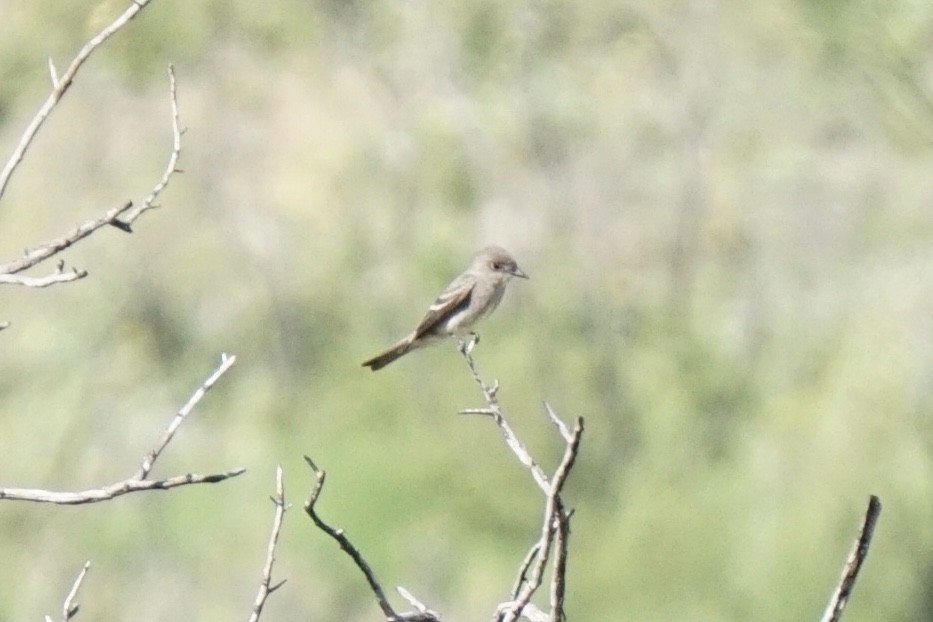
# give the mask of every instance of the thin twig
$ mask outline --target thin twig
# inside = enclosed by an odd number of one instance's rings
[[[0,284],[12,284],[35,288],[44,288],[55,284],[73,281],[85,278],[88,274],[86,270],[73,269],[65,271],[61,269],[51,274],[43,277],[33,277],[22,275],[0,273]]]
[[[528,468],[540,489],[546,494],[550,488],[548,477],[536,462],[514,432],[503,415],[497,398],[498,380],[491,385],[486,385],[479,373],[469,347],[463,341],[459,341],[459,350],[466,360],[475,381],[483,393],[487,404],[486,408],[474,408],[461,410],[458,414],[478,414],[491,417],[496,423],[508,445],[518,458],[520,462]]]
[[[550,616],[550,622],[563,622],[565,618],[564,609],[564,599],[566,587],[566,577],[570,530],[570,519],[572,512],[566,512],[560,502],[557,510],[558,520],[555,535],[554,545],[555,553],[551,578],[550,603],[551,603]]]
[[[287,508],[284,496],[283,475],[280,464],[276,469],[276,481],[275,496],[271,498],[275,506],[273,525],[267,549],[267,554],[262,573],[262,577],[249,622],[258,622],[268,596],[283,585],[285,581],[272,585],[272,571],[275,559],[275,552],[285,512]]]
[[[353,561],[363,574],[381,609],[387,620],[391,622],[439,622],[440,617],[418,601],[405,590],[405,597],[410,602],[417,603],[416,608],[420,609],[414,612],[398,613],[393,609],[373,571],[360,552],[351,542],[342,529],[332,527],[321,519],[317,513],[315,506],[322,490],[326,476],[325,471],[319,469],[310,457],[304,456],[305,460],[310,467],[315,478],[314,484],[304,505],[304,509],[316,526],[337,542],[341,549],[350,556]]]
[[[16,148],[0,174],[0,198],[2,198],[13,172],[17,169],[30,145],[43,124],[62,97],[72,84],[77,72],[88,58],[100,45],[134,18],[152,0],[133,0],[120,16],[87,42],[72,61],[65,73],[58,77],[50,58],[49,63],[53,86],[52,91],[24,132]]]
[[[512,622],[520,617],[523,609],[540,585],[553,543],[557,522],[566,518],[563,514],[560,496],[563,486],[575,462],[584,427],[583,419],[578,417],[560,464],[555,472],[546,501],[544,517],[539,542],[539,552],[527,580],[514,601],[501,605],[498,619],[502,622]]]
[[[570,431],[566,424],[557,416],[548,402],[544,400],[543,404],[549,419],[558,430],[565,442],[570,442],[572,436]]]
[[[50,240],[31,250],[26,250],[21,257],[4,264],[0,265],[0,274],[13,274],[23,271],[40,263],[64,250],[103,227],[110,225],[118,221],[119,216],[131,208],[133,203],[129,202],[123,205],[109,210],[99,218],[92,220],[88,220],[76,226],[60,237]]]
[[[74,618],[78,612],[80,608],[79,604],[73,603],[78,591],[90,567],[90,561],[87,561],[74,582],[66,598],[63,603],[62,612],[62,622],[68,622]],[[52,622],[51,616],[45,616],[46,622]]]
[[[182,129],[180,128],[175,75],[171,64],[168,69],[170,85],[170,96],[172,131],[172,148],[168,162],[160,179],[139,206],[135,206],[131,201],[109,210],[99,218],[83,222],[62,236],[48,241],[31,250],[26,250],[20,258],[0,265],[0,276],[18,273],[34,266],[57,254],[102,228],[111,225],[127,232],[132,232],[132,224],[144,212],[158,206],[155,202],[174,174],[180,172],[177,166],[181,151],[181,141]],[[65,282],[66,278],[47,283]]]
[[[510,594],[510,601],[514,601],[517,597],[520,590],[527,580],[527,574],[529,569],[540,551],[540,542],[536,541],[527,554],[520,566],[519,571]]]
[[[859,534],[854,543],[843,569],[839,583],[830,600],[824,612],[821,622],[838,622],[849,599],[856,579],[862,565],[867,555],[873,532],[881,510],[881,503],[877,496],[871,494]]]
[[[389,603],[383,590],[374,573],[359,551],[349,540],[342,529],[334,528],[327,524],[318,516],[315,507],[326,478],[326,472],[318,468],[309,456],[304,456],[305,460],[311,468],[315,478],[315,483],[304,506],[305,510],[316,526],[336,541],[339,545],[351,558],[364,575],[377,600],[379,606],[388,620],[396,619],[397,615]]]
[[[181,138],[183,131],[180,126],[175,73],[173,65],[169,65],[168,70],[170,85],[170,98],[172,125],[173,147],[168,162],[160,179],[148,195],[143,200],[141,205],[131,210],[121,219],[122,223],[128,227],[144,212],[158,206],[155,201],[168,184],[173,174],[183,172],[177,167],[181,151]]]
[[[187,402],[177,413],[165,431],[159,444],[145,456],[138,471],[134,477],[138,479],[145,479],[148,475],[161,453],[172,439],[178,428],[186,417],[214,385],[217,381],[236,361],[236,356],[222,353],[220,364],[213,372],[192,395]]]
[[[166,430],[160,443],[145,456],[140,467],[134,475],[127,479],[103,487],[77,492],[59,492],[35,489],[0,488],[0,500],[14,500],[72,505],[98,502],[108,500],[128,493],[149,490],[164,490],[191,484],[216,483],[239,475],[246,471],[244,467],[224,472],[206,475],[190,473],[159,480],[151,480],[147,478],[155,462],[172,439],[180,424],[218,379],[235,363],[236,357],[232,355],[222,354],[220,364],[202,385],[197,389],[185,405],[179,410]]]
[[[415,613],[407,613],[401,614],[401,618],[407,620],[413,620],[434,621],[440,619],[440,614],[430,609],[423,603],[402,586],[397,586],[396,589],[400,596],[410,603],[415,609]]]

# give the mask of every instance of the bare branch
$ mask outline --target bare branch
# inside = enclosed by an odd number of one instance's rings
[[[137,472],[129,478],[103,487],[77,492],[58,492],[35,489],[0,488],[0,500],[14,500],[72,505],[98,502],[108,500],[128,493],[149,490],[165,490],[190,484],[215,483],[237,476],[245,472],[245,468],[239,468],[226,472],[204,475],[190,473],[160,480],[152,480],[146,479],[158,457],[172,439],[177,429],[188,414],[220,377],[234,364],[236,357],[232,355],[222,354],[221,363],[178,412],[166,430],[159,445],[147,454]]]
[[[205,475],[189,473],[161,480],[141,480],[132,478],[103,487],[76,492],[61,492],[36,489],[0,488],[0,500],[10,500],[49,503],[64,505],[78,505],[106,501],[130,493],[151,490],[164,490],[193,484],[216,483],[245,473],[246,468],[238,468],[227,472]]]
[[[148,475],[161,453],[172,439],[178,428],[186,417],[214,385],[217,381],[236,361],[236,356],[222,353],[220,364],[213,372],[192,395],[184,406],[178,411],[166,430],[160,443],[145,456],[139,470],[134,476],[135,479],[145,479]]]
[[[545,410],[550,420],[558,430],[562,437],[566,442],[570,442],[572,437],[570,430],[567,426],[556,414],[548,402],[543,402]]]
[[[859,571],[867,555],[873,532],[881,510],[881,503],[877,496],[871,495],[869,500],[868,507],[861,526],[859,534],[853,545],[843,569],[840,581],[824,612],[821,622],[837,622],[840,618],[849,598]]]
[[[566,443],[564,456],[550,481],[512,430],[502,412],[497,398],[498,380],[489,386],[482,380],[471,353],[475,342],[468,344],[458,338],[458,346],[486,400],[486,407],[461,410],[459,414],[478,414],[491,417],[500,429],[510,449],[531,472],[537,484],[546,495],[545,512],[540,536],[522,562],[508,601],[500,604],[494,618],[498,622],[512,622],[522,617],[532,620],[549,620],[553,622],[562,622],[564,618],[563,604],[565,589],[570,513],[565,510],[560,496],[564,484],[575,462],[584,428],[583,418],[577,418],[572,432],[545,401],[544,405],[547,416]],[[528,601],[540,586],[552,548],[557,549],[553,564],[550,594],[551,609],[548,615]]]
[[[7,274],[0,273],[0,284],[12,284],[35,288],[42,288],[59,283],[68,282],[84,278],[88,275],[87,271],[73,268],[69,270],[63,270],[64,266],[60,265],[57,271],[44,277],[32,277],[23,275]]]
[[[100,45],[124,26],[149,4],[151,0],[133,0],[120,16],[91,39],[83,46],[62,76],[57,76],[53,62],[49,58],[49,65],[53,89],[46,100],[25,130],[16,148],[0,174],[0,198],[2,198],[11,177],[23,158],[30,145],[45,121],[72,84],[77,72],[88,58]]]
[[[107,225],[111,225],[127,232],[132,232],[132,223],[144,212],[157,206],[155,201],[167,185],[172,175],[180,171],[177,166],[181,150],[181,135],[177,99],[176,83],[173,66],[169,66],[168,70],[170,85],[170,99],[172,118],[173,147],[162,176],[140,206],[135,206],[131,201],[121,206],[109,210],[99,218],[83,222],[62,236],[46,242],[31,250],[25,251],[21,257],[0,266],[0,276],[18,273],[36,265],[59,253]],[[24,285],[29,277],[14,279],[8,277],[0,282],[11,282]],[[86,276],[83,272],[82,276],[69,279],[59,278],[42,285],[30,286],[44,286]]]
[[[74,603],[77,593],[90,567],[90,560],[84,564],[84,565],[73,585],[63,604],[62,611],[62,622],[68,622],[74,618],[78,612],[80,607]],[[48,614],[45,618],[46,622],[52,622],[52,618]]]
[[[271,498],[275,506],[273,525],[267,549],[267,554],[262,573],[262,577],[249,622],[258,622],[268,596],[284,584],[284,580],[272,586],[272,571],[275,559],[275,552],[285,512],[287,508],[284,497],[283,474],[280,464],[276,469],[276,481],[275,496]]]
[[[173,147],[167,164],[162,176],[150,193],[143,200],[141,205],[131,210],[120,222],[128,229],[131,225],[143,212],[159,206],[154,202],[168,184],[173,174],[182,172],[177,166],[181,151],[181,136],[183,131],[180,127],[175,74],[173,65],[169,65],[168,70],[170,85],[170,98],[172,122]]]
[[[516,599],[521,588],[527,581],[527,573],[532,564],[536,559],[540,551],[540,542],[536,541],[527,554],[523,561],[520,565],[518,574],[516,580],[510,593],[510,602]]]
[[[420,620],[431,621],[440,619],[440,614],[430,609],[403,587],[397,585],[396,590],[400,596],[410,603],[415,609],[416,613],[402,614],[402,619],[413,620]]]
[[[326,476],[326,472],[318,468],[309,456],[304,456],[305,460],[311,468],[315,478],[315,483],[304,506],[304,509],[316,526],[336,541],[340,546],[353,560],[364,575],[376,597],[379,605],[388,620],[395,619],[397,615],[389,603],[382,588],[370,567],[361,554],[345,535],[342,529],[335,529],[323,521],[316,512],[315,505],[321,492]]]
[[[304,505],[304,509],[316,526],[337,542],[341,549],[348,554],[363,574],[381,609],[387,620],[391,622],[401,621],[418,622],[439,622],[439,617],[419,603],[421,610],[413,612],[399,614],[394,611],[374,573],[359,551],[351,542],[342,529],[332,527],[323,521],[316,512],[315,506],[321,492],[327,474],[317,467],[310,457],[304,456],[305,460],[311,468],[315,478],[315,482]],[[413,599],[409,593],[407,599]]]
[[[566,586],[566,574],[570,528],[570,518],[573,512],[565,512],[562,505],[558,509],[558,517],[554,544],[555,554],[551,578],[550,603],[551,603],[550,618],[551,622],[561,622],[565,619],[564,608],[564,598]]]
[[[34,249],[25,251],[21,257],[0,266],[0,274],[14,274],[30,268],[62,251],[101,228],[112,224],[117,221],[119,216],[132,207],[132,203],[128,202],[122,206],[113,208],[96,220],[88,220],[76,226],[63,236],[48,241]]]
[[[527,580],[519,591],[518,596],[512,602],[501,605],[498,619],[502,622],[512,622],[520,617],[523,609],[540,585],[554,540],[555,531],[559,531],[559,523],[568,519],[563,509],[560,494],[564,484],[575,462],[584,428],[582,418],[577,418],[570,440],[565,449],[564,455],[555,473],[546,499],[544,520],[542,525],[540,538],[537,545],[539,550]],[[559,619],[563,617],[562,611],[556,611],[551,613]]]
[[[517,437],[503,415],[497,397],[498,381],[494,381],[492,385],[486,385],[479,374],[474,360],[471,354],[472,348],[458,338],[459,350],[464,357],[472,373],[474,379],[483,393],[487,404],[485,408],[462,409],[458,414],[477,414],[491,417],[500,429],[508,445],[518,458],[520,462],[528,468],[539,487],[546,495],[550,487],[547,477],[543,471]]]

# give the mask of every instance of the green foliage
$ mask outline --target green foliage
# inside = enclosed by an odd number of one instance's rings
[[[454,414],[482,399],[450,343],[412,354],[374,375],[359,363],[407,331],[477,247],[494,242],[511,249],[532,280],[514,283],[474,353],[484,375],[500,378],[502,404],[535,456],[551,469],[562,451],[540,405],[546,398],[563,417],[585,416],[588,434],[566,494],[575,508],[568,591],[570,620],[816,620],[832,589],[870,492],[881,496],[885,511],[845,620],[929,620],[933,569],[933,391],[931,118],[930,9],[922,3],[754,2],[728,6],[675,3],[322,2],[155,2],[91,60],[41,133],[0,204],[0,248],[5,259],[129,198],[140,200],[159,176],[170,148],[166,64],[176,64],[184,141],[180,175],[130,235],[105,230],[67,251],[67,262],[91,271],[87,280],[40,291],[0,290],[0,319],[13,322],[0,336],[0,485],[77,489],[127,477],[222,351],[237,353],[239,363],[201,403],[156,468],[156,476],[248,467],[239,480],[77,509],[0,504],[0,620],[33,618],[55,611],[85,558],[94,564],[79,597],[87,619],[232,619],[249,610],[265,552],[274,466],[283,464],[289,503],[276,575],[290,581],[268,602],[267,617],[367,621],[379,617],[360,575],[299,510],[312,479],[300,456],[308,454],[330,474],[319,509],[358,543],[387,587],[400,584],[451,618],[480,619],[502,598],[539,527],[541,497],[488,421]],[[83,42],[123,8],[122,2],[43,2],[0,2],[0,153],[9,153],[47,91],[47,56],[61,69]]]

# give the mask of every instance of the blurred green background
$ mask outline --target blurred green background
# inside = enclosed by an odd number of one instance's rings
[[[374,375],[359,364],[408,330],[475,248],[494,242],[510,249],[532,280],[514,283],[475,351],[482,373],[500,379],[503,406],[535,455],[550,471],[562,449],[540,406],[546,398],[565,419],[584,415],[589,429],[566,495],[575,508],[567,605],[569,619],[661,621],[818,620],[872,492],[884,505],[874,544],[845,617],[848,622],[931,620],[933,604],[933,3],[876,1],[626,2],[522,2],[159,0],[97,53],[42,131],[0,204],[2,261],[130,198],[140,201],[160,175],[170,149],[167,64],[175,63],[184,137],[181,168],[155,210],[138,221],[133,236],[106,229],[63,255],[91,277],[45,290],[0,289],[0,317],[13,323],[0,337],[0,485],[75,490],[126,478],[224,350],[240,361],[196,410],[154,470],[157,477],[246,466],[248,474],[220,485],[129,496],[87,508],[0,503],[0,620],[35,619],[56,611],[85,559],[93,562],[79,599],[86,620],[245,619],[254,598],[271,522],[274,465],[283,464],[290,503],[274,575],[289,582],[268,601],[266,620],[377,620],[380,615],[355,567],[300,511],[312,479],[300,456],[310,454],[330,475],[319,510],[353,537],[388,589],[400,583],[451,620],[488,619],[538,532],[542,498],[489,421],[455,416],[482,399],[453,345],[419,352]],[[4,161],[48,91],[47,57],[63,71],[79,46],[125,8],[126,1],[0,0],[0,156]]]

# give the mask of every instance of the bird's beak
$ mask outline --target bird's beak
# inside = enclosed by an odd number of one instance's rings
[[[521,269],[516,266],[511,272],[512,275],[520,278],[529,279],[528,275],[525,274]]]

